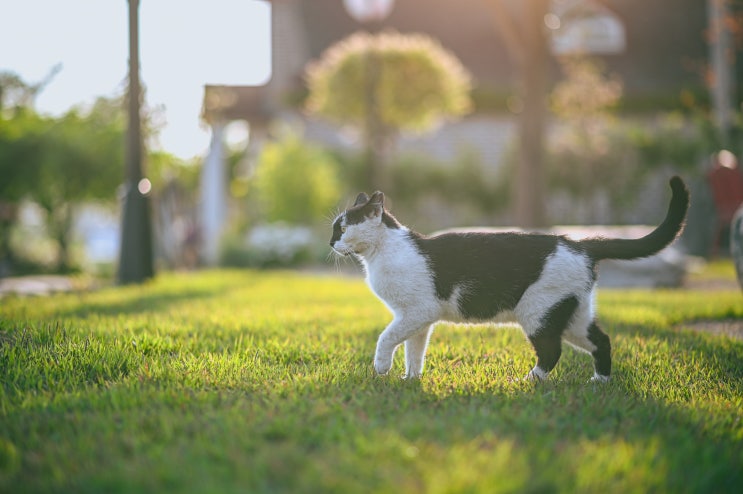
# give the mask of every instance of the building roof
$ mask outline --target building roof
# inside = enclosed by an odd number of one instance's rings
[[[255,124],[267,124],[273,115],[273,110],[266,86],[242,86],[206,85],[202,109],[202,118],[209,123],[220,121],[245,120]]]

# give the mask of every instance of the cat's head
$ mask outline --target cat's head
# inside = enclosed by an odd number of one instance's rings
[[[333,224],[333,230],[330,245],[334,251],[342,255],[356,254],[362,255],[376,245],[384,228],[401,228],[400,224],[384,208],[384,193],[377,191],[370,197],[363,192],[358,195],[353,206],[337,216]]]

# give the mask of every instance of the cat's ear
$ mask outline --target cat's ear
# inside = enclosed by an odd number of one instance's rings
[[[368,202],[367,206],[370,212],[368,215],[370,217],[381,217],[384,209],[384,194],[380,191],[375,191],[372,195]]]
[[[353,206],[357,206],[363,204],[365,204],[369,202],[369,197],[366,193],[362,192],[357,196],[357,197]]]

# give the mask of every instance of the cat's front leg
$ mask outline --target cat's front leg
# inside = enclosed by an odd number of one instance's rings
[[[406,378],[411,379],[420,378],[422,374],[424,365],[426,351],[430,336],[433,329],[433,325],[424,328],[416,334],[413,335],[405,341],[406,373]]]
[[[404,341],[404,337],[400,336],[400,332],[396,327],[396,321],[393,321],[380,335],[377,342],[374,360],[374,366],[375,370],[378,375],[386,375],[392,367],[394,354],[398,346]]]
[[[431,324],[430,322],[423,323],[417,320],[400,317],[396,317],[379,336],[376,349],[374,363],[375,371],[380,375],[384,375],[388,373],[392,366],[394,354],[398,346],[415,334],[422,328]],[[425,346],[422,350],[425,351]]]

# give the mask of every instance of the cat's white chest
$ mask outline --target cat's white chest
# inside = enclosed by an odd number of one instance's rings
[[[386,244],[373,258],[366,260],[365,264],[367,275],[367,282],[375,294],[395,313],[414,307],[428,308],[436,304],[435,290],[431,273],[423,256],[405,239],[396,239]]]

